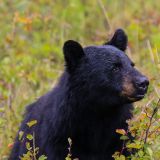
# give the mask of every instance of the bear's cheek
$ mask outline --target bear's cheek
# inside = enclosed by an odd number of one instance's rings
[[[125,95],[128,96],[132,96],[134,94],[135,90],[132,83],[127,83],[129,84],[123,84],[122,89],[123,87],[121,94],[125,96]]]
[[[134,101],[134,99],[133,95],[134,95],[136,91],[134,86],[130,79],[131,78],[126,77],[126,79],[125,77],[122,83],[122,90],[120,94],[120,95],[129,99],[130,100]]]

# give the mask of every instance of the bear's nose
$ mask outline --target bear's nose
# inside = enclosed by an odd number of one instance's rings
[[[136,85],[139,89],[146,90],[149,84],[149,80],[145,77],[143,77],[139,78],[136,82]]]

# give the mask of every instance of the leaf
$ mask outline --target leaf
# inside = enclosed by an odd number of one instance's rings
[[[128,137],[123,135],[123,136],[120,137],[121,140],[128,140],[129,138]]]
[[[29,142],[26,142],[26,147],[29,152],[32,148],[33,147],[31,147]]]
[[[23,154],[22,158],[20,155],[20,160],[31,160],[32,158],[32,153],[33,152],[29,151],[25,154]]]
[[[116,129],[116,133],[118,133],[122,135],[126,135],[126,131],[123,129]]]
[[[70,157],[66,157],[65,160],[71,160],[71,158]]]
[[[118,152],[115,152],[114,155],[111,156],[116,160],[125,160],[126,159],[124,155],[119,155],[122,153]]]
[[[29,122],[26,124],[30,127],[31,127],[36,124],[37,124],[37,120],[33,120]]]
[[[24,134],[24,132],[23,131],[19,131],[19,138],[18,136],[19,140],[20,141],[21,141]]]
[[[64,159],[67,160],[73,160],[71,158],[71,154],[68,154],[66,158]]]
[[[8,148],[12,148],[14,144],[15,143],[9,143],[8,146]]]
[[[37,159],[40,160],[46,160],[48,158],[44,155],[42,155]]]
[[[139,157],[143,157],[144,153],[141,149],[138,153]]]
[[[28,140],[32,140],[33,138],[34,137],[30,134],[26,134],[28,135],[26,136]]]
[[[69,145],[71,146],[72,144],[72,139],[70,138],[68,138]]]
[[[34,150],[34,151],[37,155],[39,152],[39,147],[36,147]]]
[[[153,152],[151,148],[147,148],[148,153],[151,158],[153,157]]]
[[[126,159],[124,155],[120,155],[119,159],[117,160],[125,160]]]
[[[131,143],[127,145],[127,149],[128,148],[140,149],[142,146],[139,144],[133,143]]]

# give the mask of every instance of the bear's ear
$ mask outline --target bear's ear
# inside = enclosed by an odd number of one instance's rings
[[[74,70],[79,64],[81,58],[85,55],[82,47],[78,42],[71,40],[69,40],[65,42],[63,47],[63,51],[66,64],[67,70],[69,72],[75,71]]]
[[[122,29],[117,29],[114,34],[110,41],[104,44],[108,45],[112,45],[123,51],[125,51],[127,47],[128,39],[127,35],[125,33]]]

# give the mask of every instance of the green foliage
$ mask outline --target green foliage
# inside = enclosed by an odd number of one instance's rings
[[[20,155],[20,160],[45,160],[48,158],[44,155],[42,155],[38,156],[39,151],[39,147],[36,146],[35,139],[35,135],[34,131],[33,134],[26,134],[22,131],[19,131],[19,140],[21,141],[25,141],[25,146],[27,150],[26,154],[25,152],[21,157]],[[33,120],[29,122],[28,121],[26,125],[29,127],[35,126],[34,125],[38,122],[35,120]]]
[[[13,145],[13,141],[19,125],[22,119],[25,108],[25,106],[35,100],[54,86],[58,76],[61,74],[63,67],[63,60],[62,47],[65,40],[70,39],[74,39],[80,41],[83,45],[94,44],[101,44],[113,33],[114,29],[121,27],[127,31],[129,38],[129,43],[128,54],[136,63],[143,73],[150,77],[150,86],[148,94],[144,100],[135,104],[134,119],[129,122],[131,132],[137,139],[127,146],[129,150],[135,148],[139,151],[131,157],[134,160],[140,159],[147,160],[159,160],[160,156],[160,111],[158,110],[153,114],[157,107],[157,102],[160,96],[160,77],[159,73],[160,69],[160,60],[159,56],[160,44],[160,18],[159,14],[160,6],[158,0],[137,0],[131,1],[127,0],[123,1],[99,0],[94,1],[90,0],[85,1],[83,0],[38,0],[34,1],[20,0],[11,1],[5,0],[0,2],[0,29],[1,27],[0,36],[0,159],[6,160],[9,153]],[[22,158],[28,160],[34,153],[38,151],[38,145],[35,151],[30,143],[26,144],[28,151]],[[120,128],[117,134],[122,134],[121,140],[126,141],[128,138],[126,134]],[[125,159],[125,157],[116,151],[114,157],[118,160]],[[26,135],[29,142],[34,140],[34,135]],[[35,126],[37,121],[29,122],[28,127]],[[24,134],[22,130],[19,134],[19,140],[23,139]],[[47,159],[43,154],[38,160],[42,160]]]
[[[37,120],[34,120],[27,122],[27,126],[30,127],[31,127],[36,124],[37,124]]]

